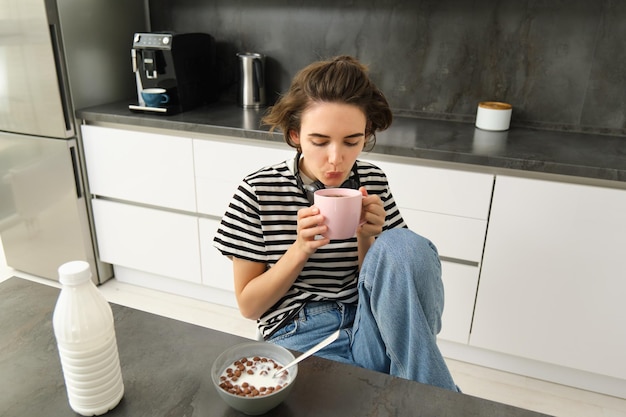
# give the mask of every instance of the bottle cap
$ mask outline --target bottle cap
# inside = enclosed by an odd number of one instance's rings
[[[87,281],[91,279],[91,273],[89,263],[84,261],[73,261],[65,263],[58,268],[59,277],[61,284],[67,285],[78,284]]]

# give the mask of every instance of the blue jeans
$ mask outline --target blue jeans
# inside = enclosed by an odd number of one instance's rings
[[[444,295],[440,263],[436,247],[428,240],[407,229],[392,229],[381,234],[368,252],[361,269],[358,285],[359,297],[358,306],[329,301],[308,303],[300,312],[299,316],[278,331],[269,341],[293,350],[305,351],[339,328],[343,330],[339,339],[319,352],[317,356],[390,374],[395,376],[458,391],[456,386],[436,343],[436,336],[441,328],[441,319],[444,303]]]

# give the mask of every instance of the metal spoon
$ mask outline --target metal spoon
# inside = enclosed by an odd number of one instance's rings
[[[280,369],[275,372],[272,376],[273,379],[289,368],[315,353],[333,342],[339,337],[341,330],[337,330],[325,339],[302,354],[297,358]]]

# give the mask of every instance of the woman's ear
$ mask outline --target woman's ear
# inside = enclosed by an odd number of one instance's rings
[[[299,133],[293,129],[289,131],[289,134],[291,141],[299,147],[300,143]]]

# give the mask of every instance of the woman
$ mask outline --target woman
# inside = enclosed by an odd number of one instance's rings
[[[357,160],[360,152],[373,146],[376,132],[386,129],[393,119],[387,101],[369,78],[365,67],[352,57],[340,56],[331,60],[313,63],[296,74],[288,92],[269,110],[263,121],[273,129],[280,127],[288,144],[297,150],[295,158],[259,170],[246,177],[238,188],[223,218],[215,239],[215,246],[233,261],[236,299],[242,315],[256,320],[264,340],[303,352],[337,329],[342,329],[340,338],[319,352],[319,356],[454,390],[456,386],[436,345],[436,334],[440,331],[443,306],[443,289],[438,254],[432,243],[408,230],[390,191],[385,174],[372,164]],[[340,186],[359,189],[363,195],[362,220],[355,237],[345,240],[328,240],[323,216],[312,203],[312,193],[319,188]]]

